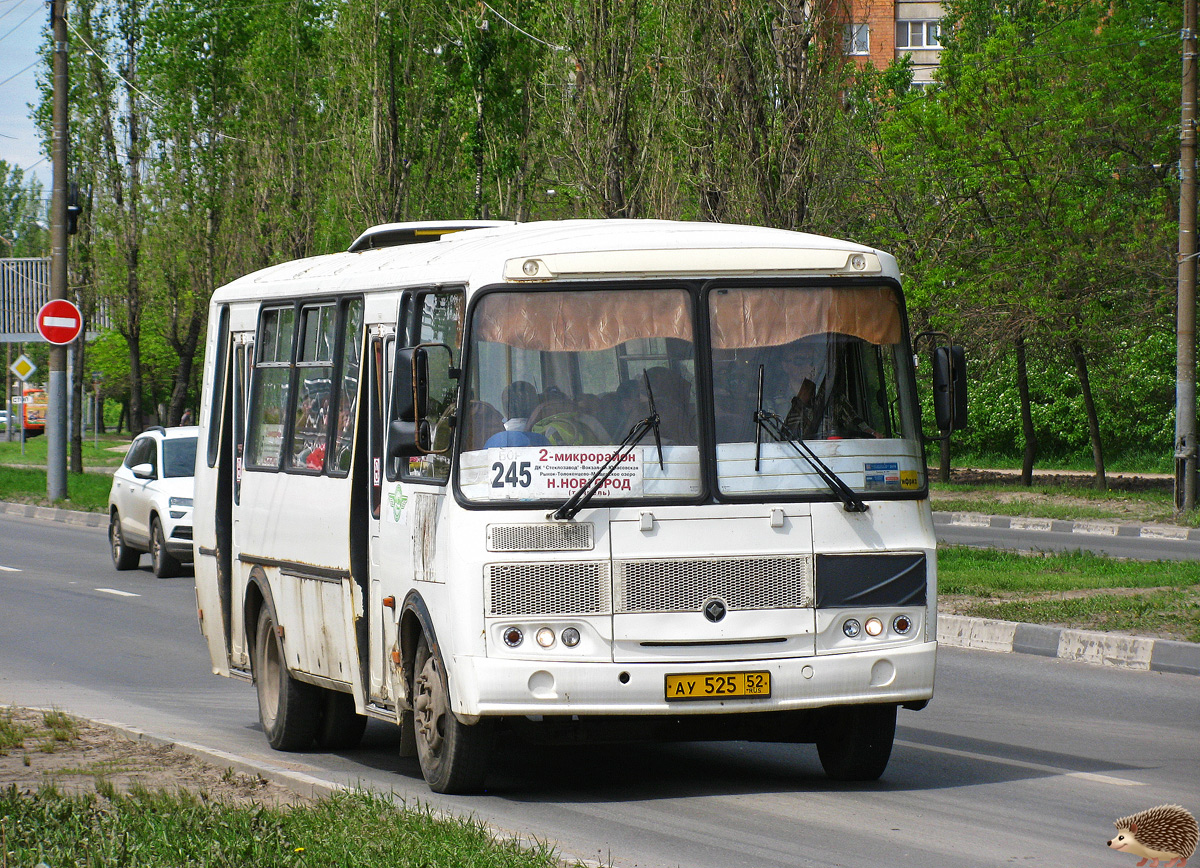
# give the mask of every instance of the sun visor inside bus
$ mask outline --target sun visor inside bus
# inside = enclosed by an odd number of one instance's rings
[[[531,350],[576,352],[607,349],[633,339],[658,337],[693,340],[687,295],[681,291],[625,293],[599,292],[495,293],[486,297],[477,327],[478,339]],[[888,287],[838,288],[719,289],[712,295],[713,345],[716,350],[776,346],[817,334],[842,333],[881,345],[898,343],[901,335],[901,314],[895,295]]]

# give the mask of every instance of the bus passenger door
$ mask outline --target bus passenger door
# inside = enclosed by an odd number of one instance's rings
[[[391,361],[394,357],[395,336],[381,325],[371,328],[368,340],[368,365],[366,390],[369,437],[369,458],[368,513],[370,572],[369,607],[368,672],[367,691],[369,699],[392,705],[398,701],[401,682],[392,666],[392,652],[397,643],[396,626],[397,592],[395,585],[397,551],[390,527],[396,494],[386,492],[389,486],[385,477],[386,451],[386,424],[390,384]]]

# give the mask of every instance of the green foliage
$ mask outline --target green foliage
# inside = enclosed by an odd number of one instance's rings
[[[72,242],[72,281],[87,315],[104,303],[116,333],[97,342],[85,366],[106,371],[105,391],[134,405],[169,405],[168,422],[194,403],[207,304],[215,287],[251,270],[287,259],[343,249],[364,227],[381,222],[478,215],[511,219],[632,216],[756,223],[852,238],[895,252],[906,275],[912,325],[949,331],[969,347],[973,426],[955,448],[1018,456],[1024,446],[1013,351],[1020,340],[1030,353],[1030,408],[1041,456],[1048,461],[1170,453],[1173,436],[1172,308],[1177,220],[1179,9],[1159,0],[1074,0],[1066,5],[949,0],[938,84],[912,92],[910,63],[858,69],[841,53],[842,8],[830,1],[748,0],[716,9],[701,1],[601,0],[585,4],[514,0],[502,8],[465,0],[431,4],[305,0],[243,5],[226,0],[78,0],[71,19],[88,48],[74,69],[71,97],[73,171],[88,196],[81,232]],[[0,163],[0,204],[38,197]],[[1099,443],[1087,424],[1092,403]]]
[[[46,219],[46,209],[42,187],[36,177],[30,177],[27,182],[20,167],[12,166],[0,159],[0,257],[38,257],[48,255],[48,233],[39,223],[44,224]]]
[[[1099,402],[1100,420],[1109,457],[1119,462],[1124,456],[1160,453],[1173,441],[1175,372],[1174,337],[1161,331],[1148,334],[1142,342],[1114,341],[1110,353],[1097,359],[1091,373]],[[970,428],[954,436],[955,453],[1020,456],[1023,444],[1014,356],[1010,354],[991,360],[970,361]],[[1079,383],[1073,372],[1054,361],[1054,354],[1042,352],[1030,366],[1031,410],[1041,457],[1048,462],[1087,462],[1089,445]]]

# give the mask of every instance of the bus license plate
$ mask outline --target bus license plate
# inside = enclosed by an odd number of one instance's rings
[[[730,672],[687,675],[675,675],[669,674],[665,676],[665,698],[669,701],[694,700],[768,698],[771,694],[770,672],[766,671],[751,672]]]

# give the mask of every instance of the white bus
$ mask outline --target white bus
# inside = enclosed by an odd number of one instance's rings
[[[416,755],[429,786],[440,793],[481,788],[496,735],[537,739],[737,739],[813,743],[828,776],[865,781],[881,776],[890,756],[898,707],[921,709],[934,693],[936,553],[910,336],[896,262],[889,254],[851,243],[780,230],[714,224],[611,220],[508,224],[391,224],[361,237],[350,252],[285,263],[240,278],[214,293],[208,330],[195,496],[195,565],[199,618],[215,673],[254,681],[266,738],[278,750],[353,747],[371,716],[401,726],[401,751]],[[935,394],[941,427],[961,424],[965,393],[959,364]]]

